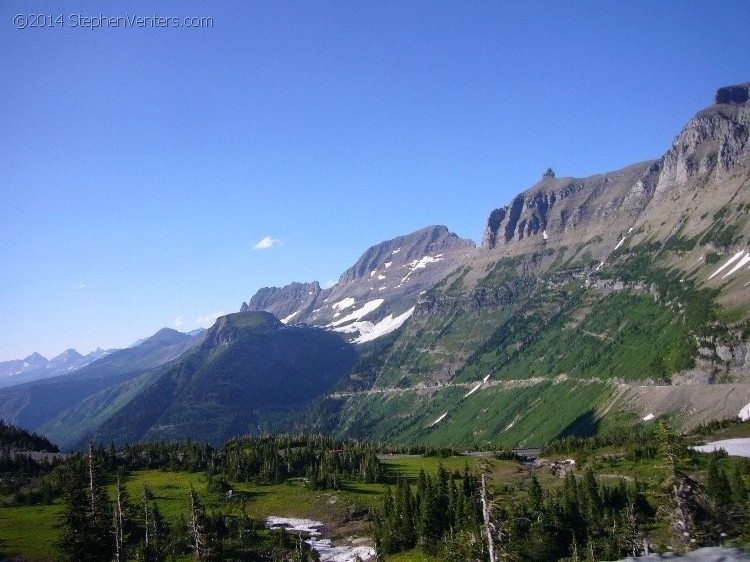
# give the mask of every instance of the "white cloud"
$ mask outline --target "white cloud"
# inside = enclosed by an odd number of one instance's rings
[[[81,283],[71,287],[72,290],[80,290],[88,286],[87,285],[86,283]]]
[[[281,240],[274,238],[270,236],[266,236],[263,238],[253,246],[253,250],[260,250],[269,249],[273,247],[281,245]]]
[[[182,317],[180,316],[179,316],[175,318],[174,322],[174,326],[175,328],[179,328],[183,326],[185,323]]]
[[[217,318],[226,314],[223,310],[221,310],[216,312],[207,314],[196,319],[195,323],[199,326],[204,328],[208,328],[212,326],[215,322]]]

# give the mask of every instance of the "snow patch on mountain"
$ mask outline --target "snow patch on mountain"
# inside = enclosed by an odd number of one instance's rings
[[[290,321],[296,316],[300,313],[300,310],[297,310],[280,321],[285,324],[286,324]]]
[[[415,307],[413,307],[402,314],[396,317],[389,315],[376,324],[369,322],[363,322],[359,330],[360,336],[352,341],[359,344],[374,340],[384,335],[391,333],[397,329],[413,314]]]
[[[375,310],[384,302],[384,299],[374,299],[376,300],[366,302],[361,308],[355,310],[346,316],[337,320],[334,322],[328,325],[328,327],[336,327],[354,321],[358,320]]]
[[[336,309],[340,311],[355,305],[355,298],[347,297],[342,300],[335,303],[331,305],[331,308]]]
[[[743,256],[745,254],[745,250],[741,250],[738,252],[724,264],[717,269],[708,279],[711,279]]]
[[[447,412],[443,414],[431,423],[428,427],[433,427],[443,420],[447,415]]]
[[[439,262],[443,259],[443,254],[439,254],[433,257],[429,255],[425,256],[419,260],[414,260],[407,265],[410,269],[406,276],[402,279],[400,283],[403,284],[409,277],[412,273],[418,269],[422,269],[426,268],[428,264]]]
[[[704,445],[694,446],[691,448],[697,451],[705,453],[709,453],[720,450],[725,450],[729,456],[738,456],[750,458],[750,438],[735,438],[733,439],[729,439],[710,442]]]
[[[464,395],[464,399],[468,397],[479,389],[482,385],[481,381],[480,383],[477,383],[468,393]]]
[[[749,262],[750,262],[750,254],[745,254],[740,260],[730,271],[722,276],[722,280],[723,279],[730,276],[735,273]]]

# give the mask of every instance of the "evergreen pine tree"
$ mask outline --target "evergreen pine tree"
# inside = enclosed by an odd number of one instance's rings
[[[88,514],[88,498],[86,492],[86,481],[83,471],[71,464],[67,469],[64,480],[65,484],[63,495],[65,506],[60,515],[59,524],[61,531],[57,544],[61,554],[61,560],[71,562],[84,560],[83,553],[90,551],[90,528]]]
[[[194,559],[197,562],[209,562],[217,559],[217,546],[215,537],[211,531],[209,519],[206,514],[203,505],[191,484],[189,490],[189,498],[190,518],[188,522],[189,539],[190,547],[193,551]]]
[[[65,561],[83,561],[102,562],[111,560],[113,551],[113,538],[112,515],[106,490],[102,485],[98,461],[93,452],[93,444],[89,444],[89,456],[82,462],[70,463],[64,490],[65,507],[60,517],[61,534],[57,544],[61,553],[61,559]]]

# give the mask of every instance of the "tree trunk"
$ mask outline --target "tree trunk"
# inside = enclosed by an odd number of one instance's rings
[[[482,479],[481,498],[483,509],[484,525],[488,543],[489,558],[489,562],[495,562],[494,544],[490,528],[490,516],[488,500],[487,499],[485,474],[482,474]]]

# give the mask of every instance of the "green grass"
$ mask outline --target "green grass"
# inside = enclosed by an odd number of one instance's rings
[[[615,386],[603,382],[543,379],[531,383],[524,381],[507,381],[481,388],[470,396],[464,397],[472,387],[461,385],[438,387],[420,391],[411,390],[395,394],[375,394],[350,397],[343,406],[349,425],[343,428],[349,435],[402,444],[420,443],[468,450],[489,447],[539,446],[560,435],[590,435],[597,432],[606,422],[598,419],[595,413],[597,408],[611,398]],[[446,413],[446,417],[432,427],[433,422]]]
[[[438,457],[436,456],[426,457],[419,455],[384,455],[379,458],[385,466],[389,474],[396,475],[407,478],[411,480],[416,480],[421,469],[430,474],[436,474],[441,464],[448,472],[456,472],[463,473],[464,467],[468,465],[469,469],[472,470],[476,467],[477,458],[470,455],[466,455],[446,457]]]
[[[439,562],[439,558],[426,553],[419,549],[414,549],[409,551],[388,555],[384,558],[388,562]]]
[[[58,516],[62,508],[62,504],[54,505],[10,507],[0,508],[0,560],[6,556],[20,556],[25,561],[30,562],[55,560],[57,551],[54,544],[58,536],[56,525]]]
[[[189,509],[188,499],[189,489],[191,484],[208,509],[219,509],[223,502],[218,495],[206,493],[206,478],[203,473],[169,472],[156,470],[134,471],[127,476],[124,482],[130,496],[132,503],[140,503],[142,496],[142,486],[144,482],[153,495],[153,499],[158,505],[164,516],[171,522],[177,521],[181,514],[187,517]],[[110,498],[114,497],[115,491],[115,485],[111,484],[108,490]]]

